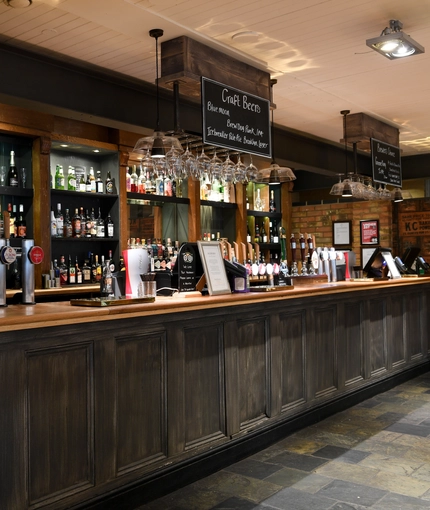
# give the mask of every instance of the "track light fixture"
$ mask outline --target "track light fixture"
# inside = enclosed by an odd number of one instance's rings
[[[391,60],[402,58],[425,52],[425,48],[415,41],[408,35],[401,31],[404,25],[398,20],[390,20],[389,26],[384,29],[379,37],[366,40],[366,45]]]

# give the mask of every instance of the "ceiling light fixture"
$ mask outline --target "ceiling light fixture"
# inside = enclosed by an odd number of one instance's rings
[[[402,58],[425,52],[425,48],[415,41],[408,35],[401,31],[403,24],[398,20],[390,20],[389,26],[384,29],[379,37],[366,40],[366,45],[391,60]]]
[[[182,153],[183,149],[181,144],[178,138],[174,136],[166,134],[160,130],[159,95],[159,82],[158,59],[158,38],[164,35],[163,29],[151,29],[148,34],[156,40],[156,127],[152,136],[145,137],[141,138],[137,141],[132,153],[141,159],[150,151],[152,159],[161,159],[165,158],[167,152],[173,148]]]
[[[33,0],[3,0],[6,5],[10,7],[17,8],[22,8],[29,7],[32,3]]]
[[[287,167],[281,167],[276,163],[274,153],[275,153],[274,146],[274,132],[273,111],[272,107],[271,116],[271,133],[272,155],[272,161],[270,166],[265,169],[259,170],[254,182],[267,184],[278,185],[284,182],[289,182],[297,179],[291,168]],[[273,103],[273,87],[277,82],[276,78],[270,80],[272,99],[271,97]]]

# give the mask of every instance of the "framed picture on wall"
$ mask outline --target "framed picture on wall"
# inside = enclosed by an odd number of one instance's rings
[[[333,243],[334,247],[350,247],[352,243],[351,228],[351,221],[333,221],[332,225],[333,229]]]
[[[369,248],[364,248],[366,247],[361,248],[361,268],[364,268],[370,259],[374,252],[377,247],[376,245],[375,247]]]
[[[376,219],[372,220],[360,220],[360,244],[363,245],[375,245],[375,246],[379,244],[379,220]]]

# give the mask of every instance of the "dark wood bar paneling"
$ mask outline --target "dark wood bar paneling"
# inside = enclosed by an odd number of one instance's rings
[[[36,321],[40,309],[44,312],[29,329],[0,327],[0,508],[64,510],[86,508],[129,508],[193,480],[292,432],[301,423],[309,423],[364,397],[383,384],[389,384],[417,369],[428,369],[428,329],[427,316],[430,281],[422,280],[416,283],[352,287],[347,285],[285,292],[259,299],[250,295],[215,296],[200,299],[158,298],[154,305],[133,305],[101,310],[79,310],[62,302],[0,310],[5,321],[20,311]]]

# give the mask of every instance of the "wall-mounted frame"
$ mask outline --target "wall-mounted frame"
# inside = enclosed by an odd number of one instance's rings
[[[375,219],[371,220],[360,220],[360,245],[373,245],[375,246],[379,244],[379,220]]]
[[[361,248],[361,267],[364,268],[378,246],[376,246],[369,248],[364,248],[366,247]]]
[[[333,229],[333,243],[334,247],[350,247],[352,243],[352,236],[351,221],[333,221],[332,225]]]
[[[231,290],[226,271],[221,251],[219,242],[211,242],[197,241],[199,251],[204,272],[209,293],[211,295],[231,294]]]

